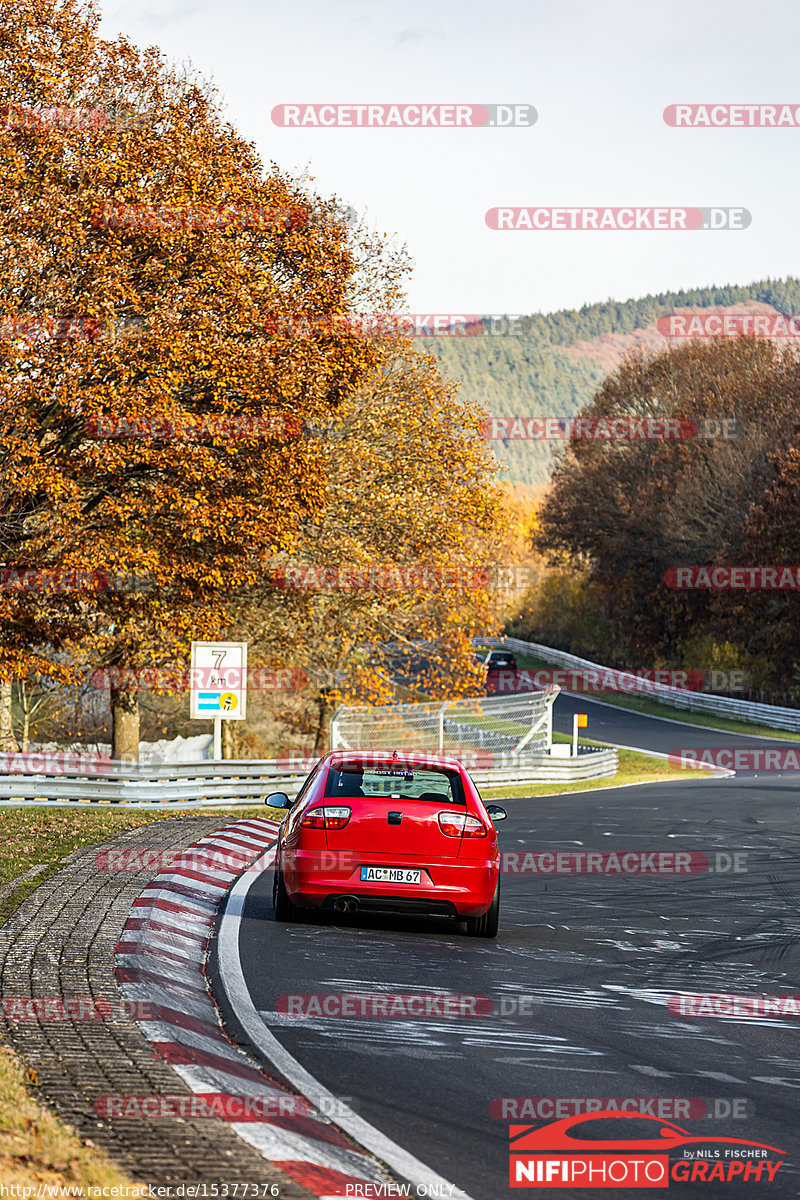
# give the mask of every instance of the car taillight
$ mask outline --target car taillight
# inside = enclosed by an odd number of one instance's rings
[[[351,815],[351,808],[342,806],[327,806],[311,809],[301,817],[300,825],[303,827],[317,829],[337,830],[345,827]]]
[[[479,838],[487,836],[487,830],[480,820],[476,817],[461,813],[439,812],[438,819],[441,830],[448,837]]]

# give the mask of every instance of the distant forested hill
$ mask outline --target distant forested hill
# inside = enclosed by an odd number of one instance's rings
[[[461,397],[480,404],[496,416],[571,417],[586,403],[607,374],[617,366],[628,349],[661,349],[668,341],[656,329],[657,318],[679,311],[709,309],[761,312],[800,313],[800,278],[761,281],[744,286],[725,286],[664,293],[633,300],[588,305],[579,310],[567,310],[518,318],[514,325],[520,336],[437,337],[425,340],[427,349],[438,356],[448,376],[462,381]],[[519,483],[540,484],[548,480],[558,442],[515,440],[495,443],[496,454],[508,466],[508,478]]]

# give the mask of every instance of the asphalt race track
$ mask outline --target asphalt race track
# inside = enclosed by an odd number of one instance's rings
[[[241,957],[252,998],[270,1032],[319,1081],[403,1147],[477,1200],[522,1194],[508,1186],[508,1121],[539,1125],[581,1109],[575,1102],[555,1111],[548,1100],[633,1099],[698,1136],[738,1138],[777,1147],[786,1153],[775,1179],[669,1183],[676,1196],[796,1197],[800,1192],[800,1133],[796,1116],[800,1076],[799,1015],[695,1016],[671,1012],[667,1000],[681,994],[768,995],[799,993],[800,933],[800,806],[797,774],[760,774],[504,801],[510,817],[501,827],[501,848],[524,865],[526,852],[704,853],[710,867],[691,874],[552,873],[542,860],[503,874],[501,929],[496,943],[470,939],[451,926],[430,920],[357,917],[348,923],[321,918],[299,925],[276,925],[271,911],[271,874],[259,878],[249,894],[241,930]],[[458,1017],[288,1017],[275,1010],[279,995],[349,993],[455,993],[493,997],[493,1015]],[[590,712],[589,737],[668,752],[678,746],[763,745],[754,739],[670,724],[562,695],[557,702],[555,727],[568,730],[574,710]],[[597,1190],[538,1186],[536,1194],[597,1196]],[[513,1112],[502,1098],[536,1097],[534,1111]],[[639,1134],[654,1137],[660,1127],[635,1120]],[[609,1187],[601,1196],[630,1195],[632,1190]]]
[[[707,727],[688,725],[681,722],[679,709],[675,711],[675,720],[651,717],[582,696],[560,693],[554,705],[553,730],[573,735],[573,714],[583,713],[589,716],[588,727],[580,729],[580,736],[592,741],[607,742],[669,755],[682,748],[717,748],[738,746],[751,749],[762,746],[791,746],[800,753],[800,742],[792,742],[752,735],[719,732]]]

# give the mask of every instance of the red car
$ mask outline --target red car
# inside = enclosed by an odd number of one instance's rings
[[[499,805],[485,806],[466,770],[456,761],[440,755],[338,750],[325,754],[292,801],[283,793],[272,793],[264,803],[290,810],[279,831],[273,891],[277,921],[297,920],[300,909],[318,908],[353,914],[356,910],[437,915],[465,921],[469,935],[494,938],[498,930],[500,857],[494,822],[508,815]]]

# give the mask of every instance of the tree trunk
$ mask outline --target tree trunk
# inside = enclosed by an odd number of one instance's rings
[[[227,720],[221,721],[221,755],[223,760],[236,758],[237,753],[236,722]]]
[[[319,693],[318,702],[319,708],[318,725],[315,740],[313,755],[322,754],[330,748],[330,725],[333,712],[333,706],[330,700],[328,689],[322,688]]]
[[[12,707],[12,682],[3,680],[0,683],[0,750],[6,752],[18,752],[19,748],[13,732]]]
[[[134,689],[128,690],[119,690],[111,688],[110,696],[112,721],[112,758],[117,761],[139,763],[139,724],[138,691]]]

